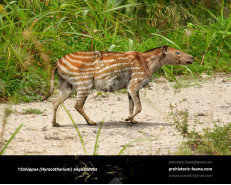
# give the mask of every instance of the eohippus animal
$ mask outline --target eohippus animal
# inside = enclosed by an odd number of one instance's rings
[[[96,123],[88,117],[83,108],[85,102],[92,89],[103,91],[114,91],[126,88],[128,92],[129,106],[129,111],[130,115],[124,120],[132,123],[136,123],[134,117],[141,112],[141,103],[139,95],[139,90],[149,83],[153,73],[165,65],[183,65],[192,64],[194,61],[194,57],[177,49],[164,45],[164,46],[152,49],[145,52],[138,52],[134,51],[124,52],[95,51],[89,52],[75,52],[64,56],[58,60],[56,65],[53,70],[51,80],[50,91],[43,99],[43,101],[50,97],[54,88],[54,78],[56,71],[59,79],[59,94],[53,102],[53,116],[52,125],[55,127],[60,125],[56,122],[56,113],[60,104],[70,97],[72,93],[76,90],[77,94],[75,108],[85,119],[88,124],[93,125]]]

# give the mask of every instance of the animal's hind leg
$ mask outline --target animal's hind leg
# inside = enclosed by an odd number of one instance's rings
[[[129,109],[130,117],[133,113],[134,109],[134,102],[130,94],[128,92],[129,105]],[[133,118],[129,120],[131,121],[130,122],[134,124],[135,123],[137,123],[137,120],[136,122]]]
[[[52,123],[53,127],[58,127],[59,125],[56,121],[56,116],[57,110],[60,104],[70,97],[71,95],[74,91],[75,90],[70,83],[66,82],[65,80],[60,77],[59,78],[59,94],[53,102],[53,116]]]
[[[83,108],[84,105],[89,93],[87,92],[81,92],[83,93],[77,91],[77,101],[74,107],[75,107],[76,110],[83,116],[87,123],[91,125],[95,125],[96,123],[94,122],[88,117]]]

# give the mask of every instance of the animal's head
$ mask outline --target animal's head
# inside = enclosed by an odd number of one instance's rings
[[[163,59],[165,64],[168,65],[185,65],[192,64],[194,61],[194,57],[188,54],[174,48],[169,47],[165,45],[162,47],[161,47],[163,54]]]

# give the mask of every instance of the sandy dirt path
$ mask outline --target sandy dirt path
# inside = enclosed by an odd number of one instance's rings
[[[162,79],[155,80],[149,84],[149,86],[141,90],[140,94],[143,110],[135,119],[140,123],[134,124],[123,121],[128,115],[128,101],[127,94],[123,93],[110,93],[108,97],[103,97],[99,96],[95,99],[96,91],[89,96],[85,105],[85,109],[90,118],[96,122],[96,126],[88,126],[82,116],[74,110],[75,98],[68,99],[64,104],[77,124],[83,138],[88,156],[93,154],[96,137],[101,121],[105,120],[100,135],[98,153],[100,155],[117,155],[126,144],[135,140],[145,138],[149,138],[149,140],[133,143],[121,154],[128,155],[153,155],[172,154],[177,150],[183,139],[174,126],[167,118],[170,109],[169,107],[170,103],[179,105],[182,109],[187,108],[190,115],[189,122],[193,124],[195,120],[204,123],[196,125],[196,129],[201,130],[203,128],[212,127],[214,121],[221,123],[231,122],[231,80],[230,76],[222,76],[210,77],[205,75],[199,82],[200,86],[192,86],[178,90],[173,87],[175,83]],[[57,128],[52,127],[51,123],[52,115],[52,102],[53,97],[48,100],[50,101],[29,103],[24,103],[13,105],[12,109],[16,111],[8,119],[4,134],[4,142],[6,142],[17,127],[22,123],[25,124],[5,151],[4,155],[82,155],[84,152],[80,140],[74,127],[63,107],[58,108],[57,122],[62,126]],[[38,115],[32,114],[25,115],[20,113],[24,109],[29,108],[44,110],[44,113]],[[2,119],[3,112],[7,105],[5,104],[0,104],[0,115]]]

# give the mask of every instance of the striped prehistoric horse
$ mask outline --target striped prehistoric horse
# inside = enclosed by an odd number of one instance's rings
[[[141,104],[139,96],[139,90],[149,83],[153,74],[164,65],[185,65],[194,63],[194,58],[190,55],[173,48],[166,46],[155,48],[145,52],[137,52],[133,51],[127,52],[112,52],[104,51],[82,52],[75,52],[67,55],[58,60],[56,65],[52,73],[50,91],[43,100],[48,99],[52,93],[54,88],[54,77],[56,70],[59,78],[59,95],[53,102],[53,118],[52,122],[53,126],[60,126],[56,121],[56,113],[59,105],[64,101],[71,96],[71,95],[76,89],[77,93],[75,108],[85,119],[88,124],[92,125],[96,124],[86,114],[83,108],[85,102],[92,89],[103,91],[114,91],[125,88],[128,90],[129,106],[129,110],[130,116],[126,120],[135,123],[134,117],[141,112]],[[135,105],[135,111],[133,110]]]

